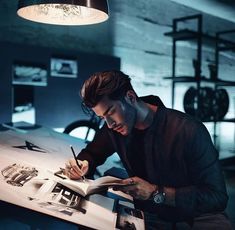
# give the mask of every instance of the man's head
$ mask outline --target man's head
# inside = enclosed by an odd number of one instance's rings
[[[138,98],[131,85],[129,76],[126,75],[120,71],[106,71],[93,74],[90,78],[86,80],[81,90],[81,95],[83,100],[83,104],[87,107],[92,109],[96,114],[98,116],[104,119],[109,127],[123,135],[128,135],[134,126],[136,118],[136,112],[135,105]]]

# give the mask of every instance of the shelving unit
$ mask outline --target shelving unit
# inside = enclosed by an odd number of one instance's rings
[[[179,82],[196,82],[197,94],[197,100],[199,100],[199,93],[201,78],[201,64],[202,42],[202,15],[198,14],[198,15],[189,16],[180,18],[173,19],[173,30],[170,32],[164,34],[168,36],[172,37],[173,41],[172,52],[172,77],[167,77],[164,79],[172,79],[172,108],[174,108],[175,100],[175,84]],[[195,76],[176,76],[176,51],[177,46],[176,45],[177,41],[181,41],[183,40],[196,40],[197,46],[197,56],[196,60],[197,66],[195,72]],[[197,22],[197,31],[193,31],[188,29],[179,30],[178,27],[178,23],[184,22],[189,20],[196,20]],[[197,113],[198,115],[198,111],[197,109]]]
[[[199,118],[199,106],[202,102],[199,94],[201,87],[201,83],[210,83],[214,85],[214,89],[221,87],[235,86],[235,81],[224,80],[218,77],[219,69],[219,56],[221,51],[231,50],[235,51],[235,43],[224,38],[223,37],[224,34],[235,33],[235,30],[225,31],[217,33],[215,37],[209,35],[203,34],[202,29],[202,15],[200,14],[195,15],[173,19],[173,31],[165,33],[165,36],[169,36],[173,38],[172,55],[172,77],[165,77],[165,79],[172,79],[172,108],[176,107],[175,106],[175,88],[176,84],[181,83],[196,83],[196,106],[195,116]],[[196,58],[194,66],[194,76],[176,76],[176,61],[177,45],[177,41],[182,41],[191,40],[194,42],[196,42],[197,48]],[[202,53],[202,43],[204,40],[208,40],[215,45],[215,74],[214,78],[207,78],[201,75]],[[195,31],[188,29],[179,29],[179,23],[186,22],[190,20],[196,22],[197,28]],[[213,120],[214,125],[213,128],[213,139],[215,146],[217,141],[216,126],[217,122],[235,122],[235,118],[230,119]]]
[[[217,77],[215,81],[215,89],[222,87],[234,87],[235,85],[235,81],[225,81],[220,79],[219,76],[220,75],[219,70],[220,64],[219,60],[220,56],[220,52],[233,51],[235,51],[235,40],[233,41],[229,41],[223,38],[224,35],[233,34],[235,35],[235,30],[228,30],[226,31],[221,31],[216,33],[216,40],[215,55],[215,59],[216,75]],[[227,119],[223,119],[219,122],[230,122],[235,124],[235,110],[234,112],[234,118]],[[214,121],[214,133],[216,133],[217,121]],[[234,144],[235,142],[235,125],[234,127]],[[235,149],[233,151],[235,154]],[[230,160],[228,163],[230,163],[231,159]]]

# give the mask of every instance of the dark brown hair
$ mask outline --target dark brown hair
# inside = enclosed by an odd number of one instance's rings
[[[90,76],[84,83],[80,93],[83,101],[83,106],[85,105],[86,107],[91,108],[97,105],[97,103],[103,98],[101,97],[108,96],[110,99],[115,100],[122,100],[125,96],[128,90],[133,90],[133,88],[130,82],[131,80],[129,76],[120,71],[114,70],[110,70],[112,71],[108,71],[98,72]]]

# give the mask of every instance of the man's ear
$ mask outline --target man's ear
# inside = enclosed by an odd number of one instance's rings
[[[128,103],[133,104],[136,102],[136,93],[132,90],[128,90],[126,94],[126,97],[125,98]]]

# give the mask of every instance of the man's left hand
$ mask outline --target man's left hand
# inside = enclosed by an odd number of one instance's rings
[[[142,200],[146,200],[150,198],[151,194],[156,190],[157,186],[157,185],[152,184],[138,177],[131,177],[121,181],[122,186],[118,186],[113,188],[115,190],[119,190],[125,193],[130,194],[133,198]]]

